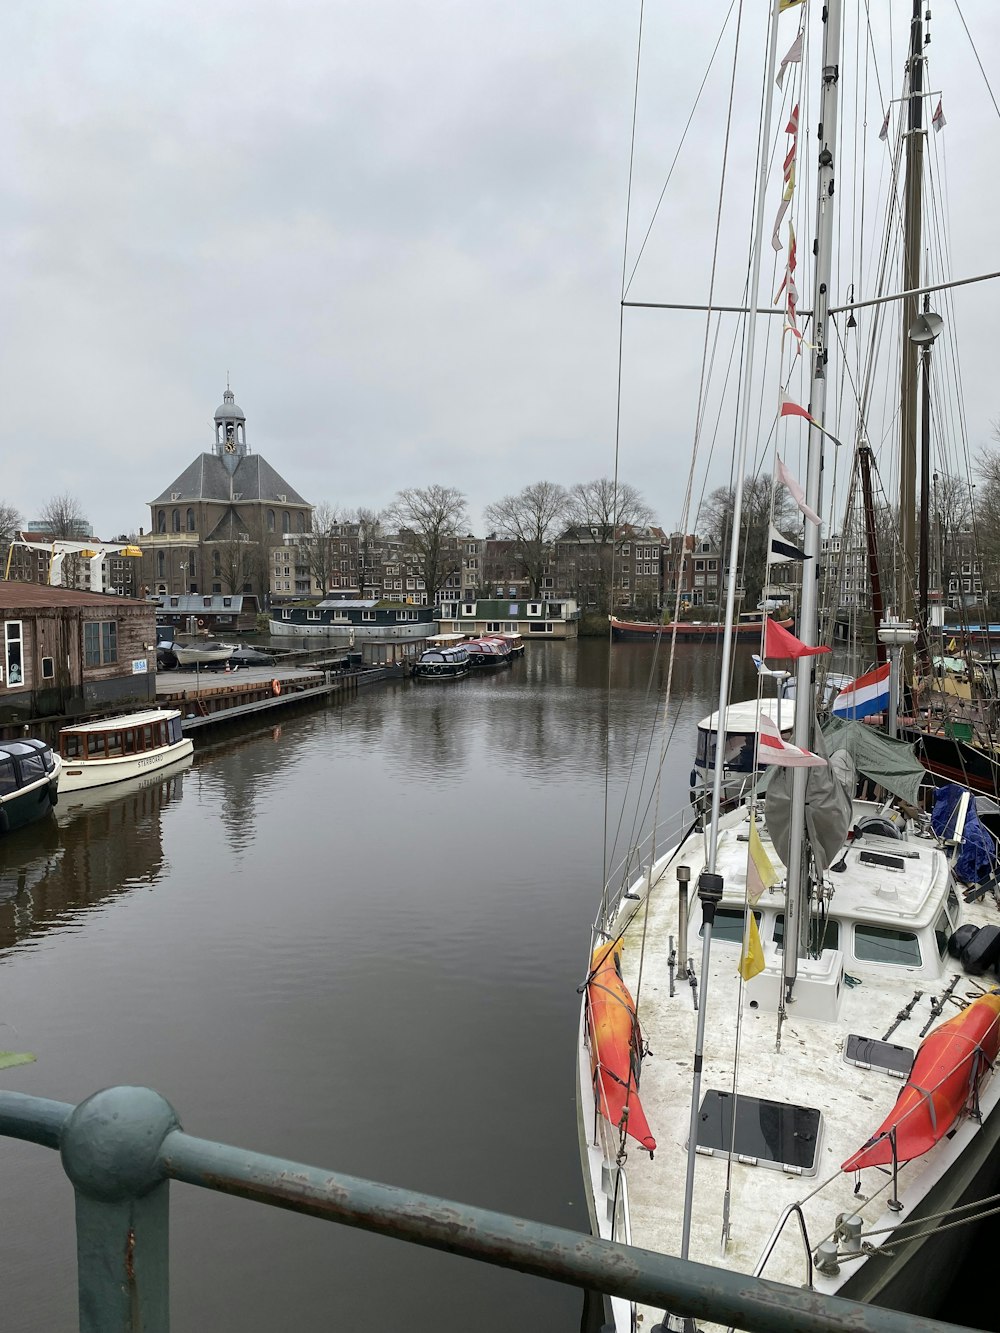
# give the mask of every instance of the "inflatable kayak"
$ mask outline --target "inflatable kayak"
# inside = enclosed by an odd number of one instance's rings
[[[924,1154],[949,1132],[967,1106],[1000,1047],[1000,992],[979,996],[961,1012],[929,1034],[919,1048],[908,1079],[888,1117],[865,1144],[841,1166],[845,1172],[871,1166],[891,1165],[893,1158],[891,1134],[894,1129],[897,1161],[902,1163]]]
[[[639,1099],[638,1089],[640,1064],[642,1056],[642,1040],[634,1002],[620,975],[621,940],[599,945],[592,955],[591,973],[587,987],[587,1012],[591,1043],[591,1060],[599,1111],[615,1128],[622,1129],[652,1154],[656,1146]]]

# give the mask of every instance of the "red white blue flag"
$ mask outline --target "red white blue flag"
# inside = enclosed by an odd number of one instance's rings
[[[882,712],[888,707],[890,691],[890,663],[863,674],[839,692],[833,704],[832,711],[834,716],[857,720]]]

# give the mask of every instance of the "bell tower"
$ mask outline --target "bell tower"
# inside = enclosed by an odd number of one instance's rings
[[[215,452],[223,461],[229,471],[233,471],[240,460],[246,456],[247,450],[245,435],[245,416],[242,410],[236,403],[227,377],[227,384],[222,405],[216,411],[214,417],[216,435],[215,444]]]

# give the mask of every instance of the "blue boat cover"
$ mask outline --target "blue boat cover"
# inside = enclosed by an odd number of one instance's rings
[[[970,796],[964,826],[961,844],[953,867],[955,876],[964,883],[979,883],[991,876],[996,868],[996,857],[993,840],[981,822],[976,811],[974,799]],[[965,789],[958,784],[948,783],[937,790],[930,824],[938,837],[946,838],[953,833],[958,807]]]

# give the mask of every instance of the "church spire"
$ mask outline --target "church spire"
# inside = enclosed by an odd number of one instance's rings
[[[245,415],[236,403],[229,381],[229,373],[227,370],[227,382],[222,405],[216,410],[214,418],[216,436],[215,441],[215,452],[226,464],[230,471],[234,470],[240,459],[246,456],[247,451],[245,433]]]

